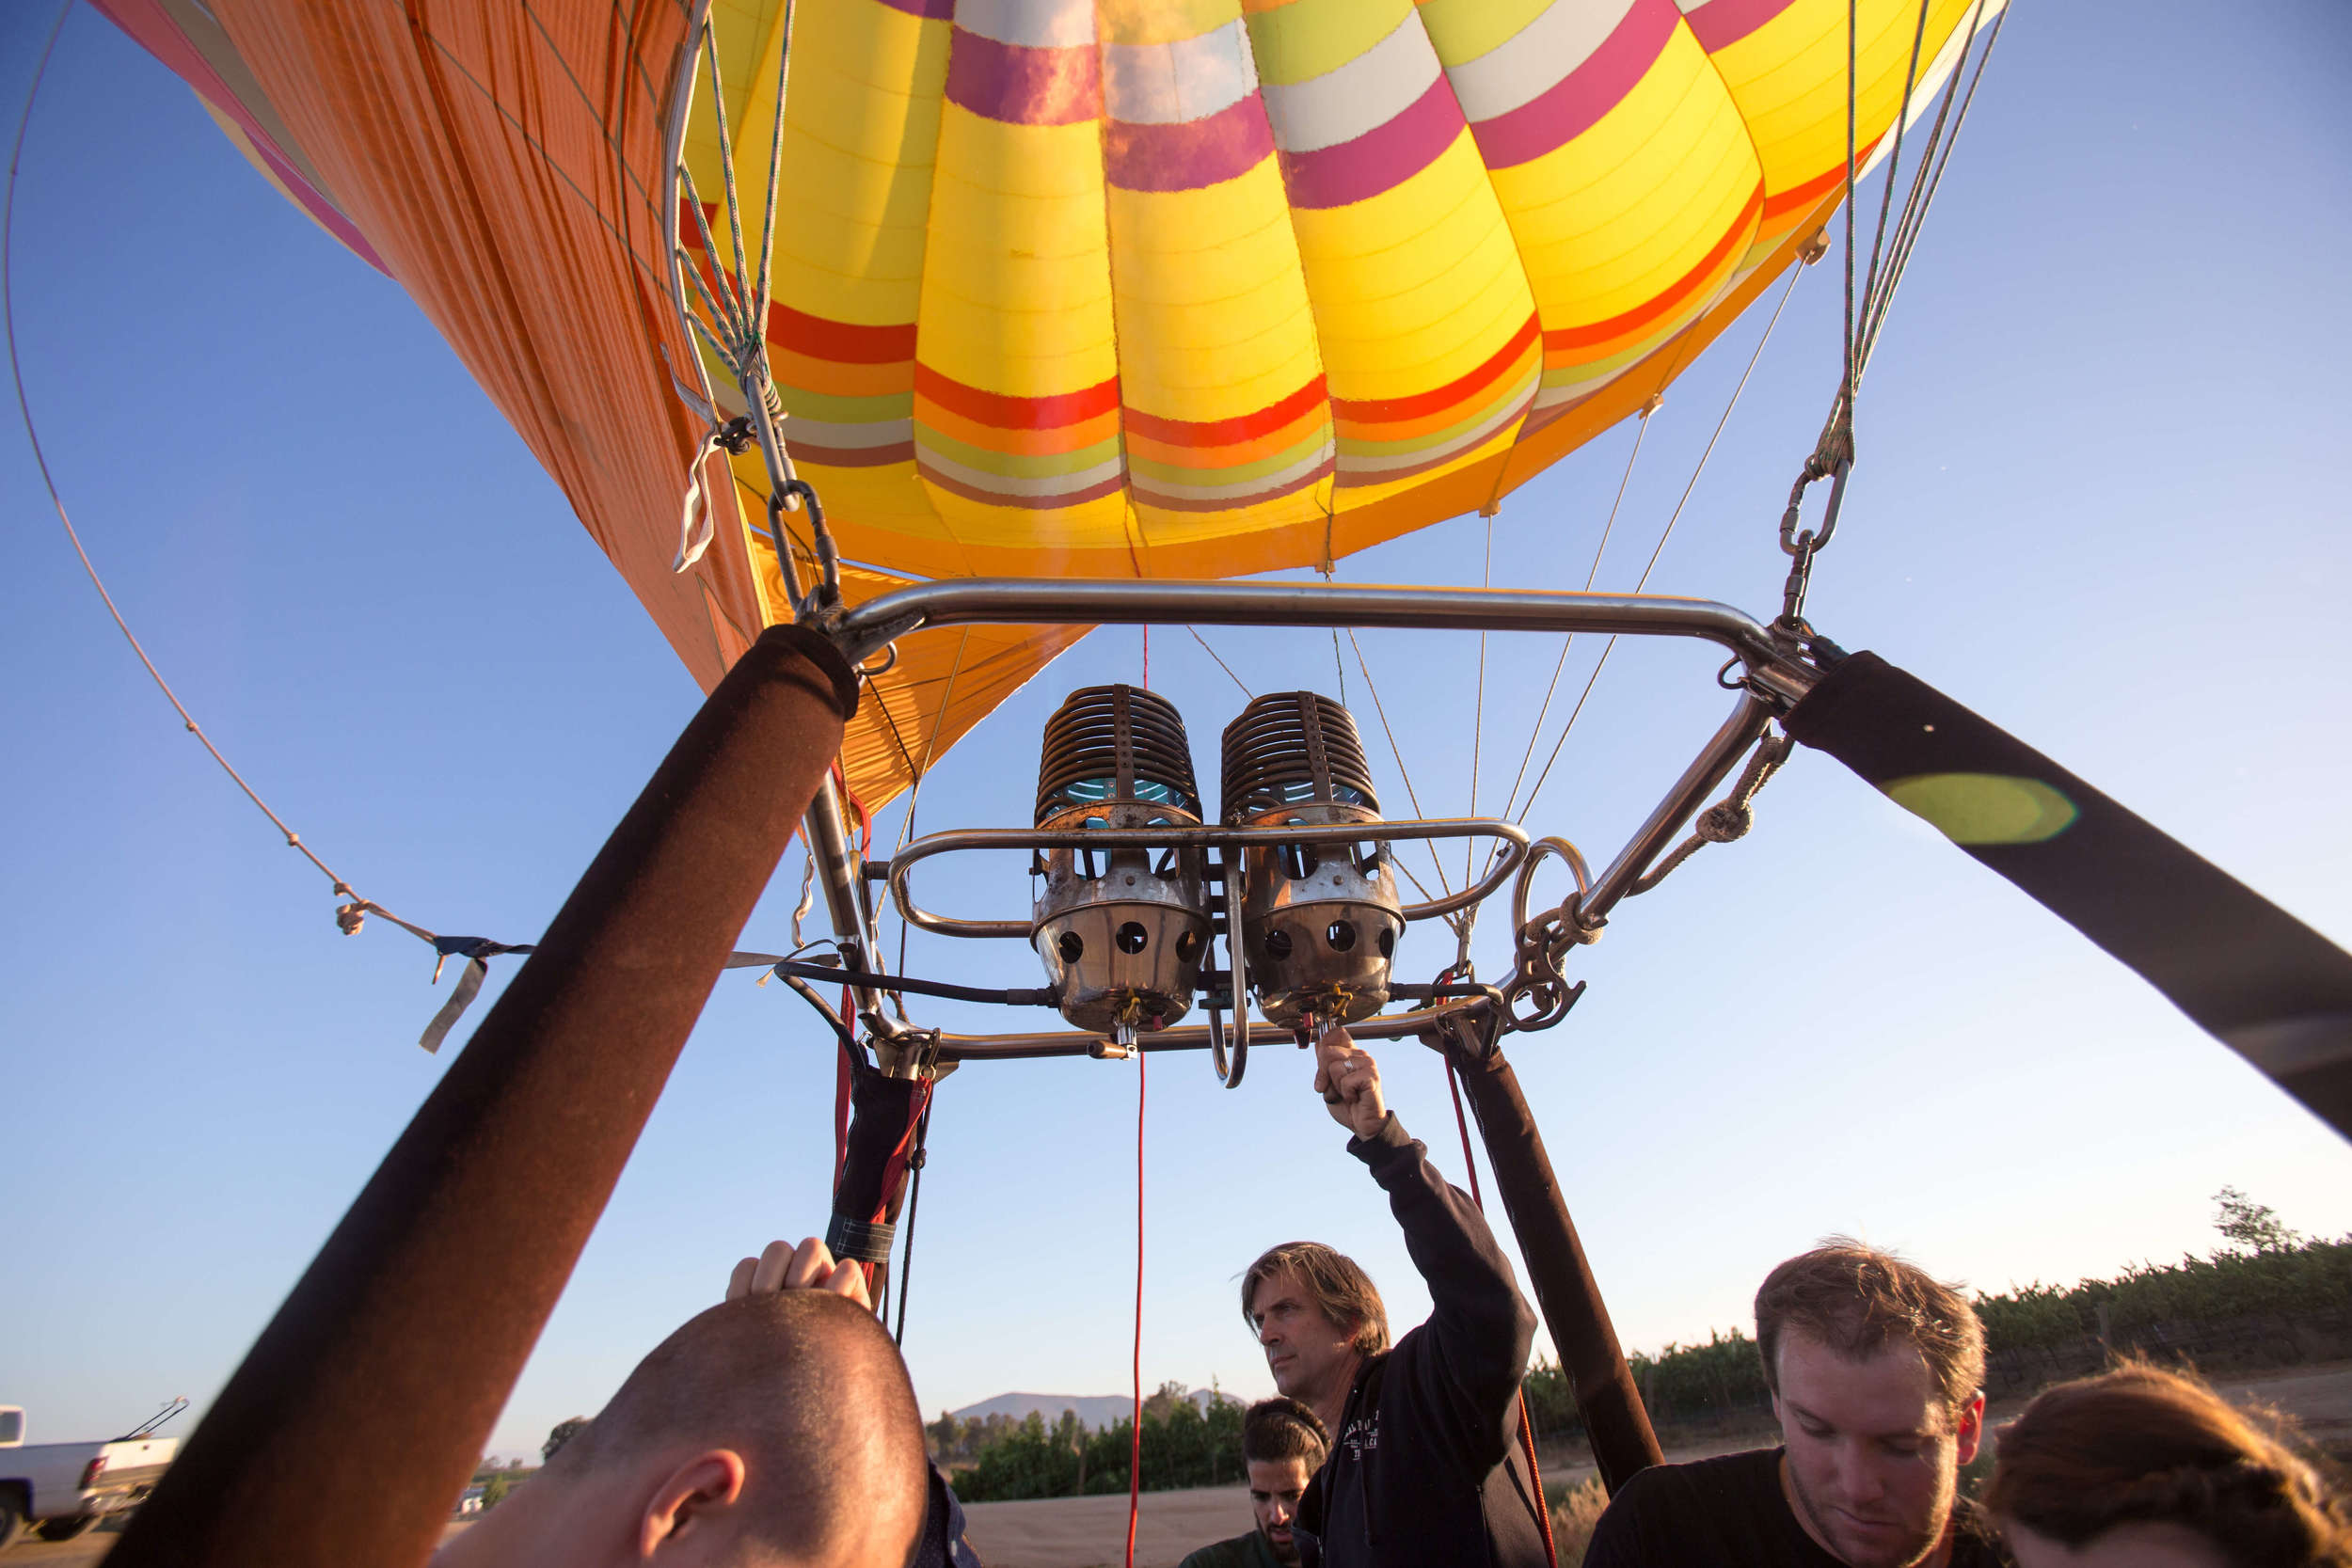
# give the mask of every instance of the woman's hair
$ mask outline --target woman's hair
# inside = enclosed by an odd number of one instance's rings
[[[2106,1372],[2046,1388],[1998,1438],[1997,1467],[1982,1502],[1998,1522],[2013,1522],[2073,1548],[2086,1544],[2112,1528],[2133,1522],[2171,1522],[2196,1531],[2220,1549],[2233,1568],[2352,1568],[2352,1520],[2318,1473],[2287,1444],[2282,1431],[2231,1406],[2200,1379],[2129,1361]]]

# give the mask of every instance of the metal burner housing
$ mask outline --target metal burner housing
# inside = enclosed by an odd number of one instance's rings
[[[1248,980],[1268,1021],[1284,1027],[1360,1020],[1378,1012],[1388,1000],[1392,955],[1405,925],[1389,850],[1374,832],[1340,833],[1327,843],[1246,850],[1226,873],[1239,878],[1241,923]],[[1223,821],[1232,826],[1329,825],[1371,829],[1383,821],[1359,736],[1346,708],[1319,694],[1305,691],[1261,695],[1223,733]]]
[[[1138,1031],[1167,1026],[1189,1011],[1209,944],[1212,914],[1200,851],[1079,847],[1043,851],[1033,865],[1045,880],[1035,905],[1031,939],[1071,1024],[1129,1045]],[[1123,684],[1073,691],[1045,725],[1035,823],[1055,831],[1200,826],[1200,803],[1186,734],[1178,711],[1162,697]]]

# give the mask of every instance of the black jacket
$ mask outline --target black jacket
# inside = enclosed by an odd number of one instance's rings
[[[1329,1456],[1307,1489],[1295,1528],[1306,1568],[1431,1568],[1431,1564],[1537,1568],[1547,1562],[1537,1511],[1543,1506],[1527,1478],[1519,1449],[1518,1400],[1531,1348],[1535,1317],[1517,1290],[1510,1264],[1472,1202],[1443,1180],[1391,1115],[1374,1136],[1347,1144],[1388,1193],[1414,1263],[1427,1283],[1434,1307],[1429,1319],[1358,1371]]]

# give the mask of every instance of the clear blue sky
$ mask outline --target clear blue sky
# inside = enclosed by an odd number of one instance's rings
[[[2017,8],[1864,391],[1859,466],[1840,537],[1818,571],[1814,620],[1849,647],[1872,647],[2014,729],[2340,941],[2352,940],[2352,752],[2344,691],[2352,228],[2352,23],[2333,2]],[[72,18],[27,142],[17,212],[16,308],[27,381],[53,467],[111,587],[194,710],[266,796],[366,895],[434,928],[530,940],[691,712],[698,693],[528,453],[404,294],[336,246],[263,185],[178,85],[87,8]],[[2209,1194],[2233,1182],[2310,1232],[2352,1231],[2352,1150],[2065,927],[1820,755],[1802,753],[1763,796],[1755,834],[1701,855],[1578,959],[1592,990],[1567,1025],[1512,1046],[1623,1338],[1643,1348],[1739,1323],[1761,1273],[1826,1231],[1859,1233],[1983,1287],[2073,1277],[2211,1243]],[[0,1401],[29,1406],[37,1439],[119,1431],[174,1392],[210,1398],[446,1063],[412,1044],[439,1000],[422,947],[393,928],[339,936],[326,889],[183,735],[81,578],[19,436],[3,437],[0,841],[8,1256],[0,1296]],[[1134,1260],[1135,1066],[1077,1061],[969,1068],[943,1086],[919,1226],[907,1355],[928,1408],[1016,1388],[1099,1394],[1126,1386]],[[497,1433],[496,1449],[528,1452],[555,1419],[596,1407],[644,1348],[714,1295],[739,1252],[823,1225],[833,1061],[796,1001],[740,975],[722,983]],[[1229,1095],[1196,1056],[1151,1067],[1145,1380],[1267,1386],[1232,1300],[1234,1275],[1267,1243],[1313,1234],[1356,1252],[1381,1280],[1401,1327],[1427,1307],[1375,1191],[1307,1089],[1304,1058],[1270,1049]],[[1771,611],[1783,570],[1772,526],[1836,381],[1836,258],[1804,280],[1651,584]],[[1612,851],[1724,707],[1700,650],[1627,645],[1613,658],[1530,824]],[[1140,673],[1138,635],[1103,632],[1014,699],[936,770],[922,804],[927,828],[1019,820],[1042,720],[1071,685]],[[1473,639],[1375,635],[1365,645],[1427,810],[1469,808]],[[1763,325],[1754,311],[1668,397],[1635,471],[1600,584],[1631,586]],[[1493,530],[1496,580],[1579,586],[1632,436],[1626,428],[1512,498]],[[1520,637],[1489,644],[1483,804],[1516,766],[1557,644]],[[1152,636],[1152,680],[1186,711],[1203,767],[1241,696],[1181,630]],[[1483,525],[1468,518],[1344,563],[1360,580],[1478,581]],[[1335,686],[1327,638],[1225,632],[1212,640],[1254,686]],[[1459,1170],[1437,1060],[1398,1045],[1385,1063],[1399,1114]],[[1033,984],[1024,950],[917,940],[910,961],[947,976]],[[941,906],[1017,911],[1022,879],[985,863],[928,883]],[[0,97],[20,103],[48,8],[0,11]],[[798,888],[796,855],[744,938],[776,949]],[[1434,934],[1404,949],[1415,975],[1447,957]],[[1500,911],[1481,933],[1489,973],[1507,952]]]

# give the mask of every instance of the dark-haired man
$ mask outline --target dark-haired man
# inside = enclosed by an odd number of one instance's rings
[[[1294,1243],[1268,1250],[1244,1274],[1243,1312],[1258,1335],[1278,1389],[1311,1408],[1333,1434],[1332,1449],[1302,1498],[1294,1530],[1305,1568],[1418,1568],[1443,1562],[1533,1568],[1547,1561],[1540,1500],[1518,1453],[1518,1397],[1534,1333],[1534,1316],[1516,1289],[1512,1268],[1471,1201],[1444,1181],[1386,1108],[1375,1061],[1336,1027],[1318,1041],[1314,1087],[1352,1137],[1347,1147],[1388,1193],[1410,1256],[1432,1294],[1432,1316],[1391,1346],[1378,1290],[1355,1262],[1322,1243]]]
[[[1251,1532],[1196,1550],[1184,1558],[1179,1568],[1290,1568],[1300,1560],[1292,1528],[1305,1489],[1327,1454],[1327,1432],[1314,1413],[1295,1400],[1279,1396],[1250,1405],[1243,1419],[1243,1447],[1255,1525]]]
[[[1772,1270],[1756,1299],[1757,1342],[1783,1446],[1642,1471],[1622,1487],[1600,1520],[1585,1559],[1586,1568],[1675,1568],[1696,1562],[1733,1568],[1991,1568],[2000,1560],[1967,1504],[1956,1500],[1958,1469],[1975,1457],[1982,1432],[1984,1332],[1966,1298],[1904,1260],[1839,1237]]]

